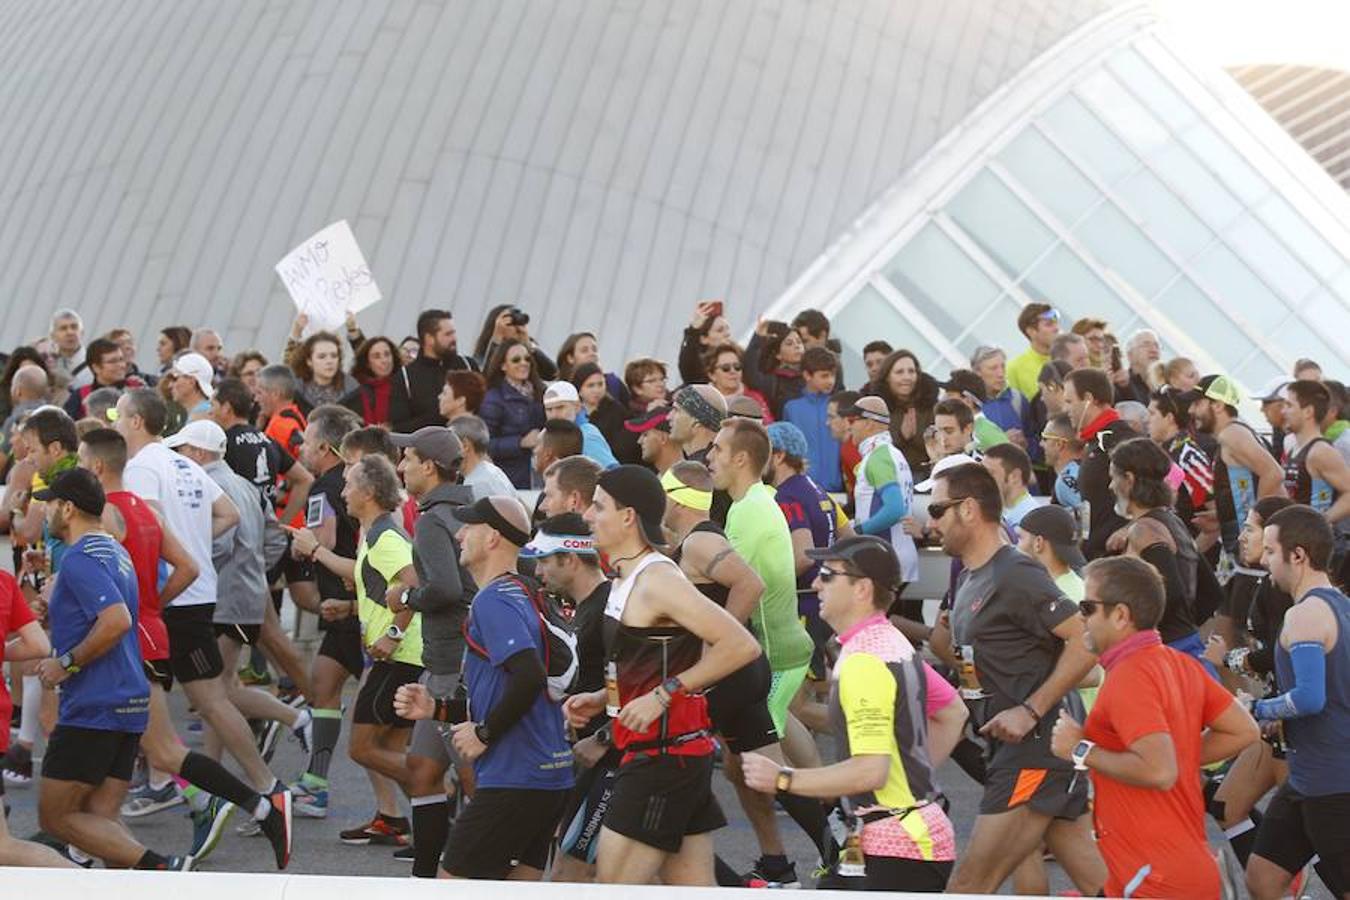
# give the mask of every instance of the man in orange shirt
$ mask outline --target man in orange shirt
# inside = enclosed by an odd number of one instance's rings
[[[1053,732],[1051,750],[1056,756],[1074,762],[1076,777],[1090,770],[1095,791],[1094,822],[1100,852],[1108,867],[1107,896],[1184,897],[1194,900],[1218,900],[1221,891],[1217,862],[1206,841],[1199,767],[1233,757],[1260,737],[1255,721],[1195,660],[1163,645],[1156,627],[1163,611],[1165,594],[1162,578],[1151,565],[1131,556],[1097,559],[1084,570],[1085,596],[1079,607],[1086,620],[1086,640],[1108,674],[1084,728],[1062,712]]]

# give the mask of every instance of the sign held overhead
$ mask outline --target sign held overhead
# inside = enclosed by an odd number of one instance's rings
[[[275,269],[299,311],[308,317],[307,334],[320,330],[338,331],[349,312],[355,313],[381,300],[382,296],[369,267],[346,220],[341,220],[326,227],[302,243],[276,264]]]

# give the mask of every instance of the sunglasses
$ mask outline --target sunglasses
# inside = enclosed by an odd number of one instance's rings
[[[935,521],[943,518],[949,509],[958,505],[970,497],[961,497],[938,502],[930,502],[928,505],[928,514],[930,519]]]
[[[1056,309],[1052,309],[1039,315],[1038,319],[1042,321],[1049,321],[1060,322],[1060,312]]]
[[[852,578],[863,577],[854,573],[833,569],[827,566],[822,565],[818,572],[818,576],[823,584],[829,584],[836,578]]]
[[[742,371],[742,365],[739,363],[731,363],[727,364],[721,364],[716,367],[717,370],[725,373]]]
[[[529,362],[530,358],[527,356],[514,356],[512,357],[508,357],[507,362],[513,364]]]
[[[1040,437],[1042,443],[1051,442],[1069,443],[1069,439],[1059,435],[1051,433],[1043,432]]]
[[[1114,605],[1103,601],[1086,599],[1078,602],[1078,608],[1081,615],[1086,618],[1091,617],[1099,607]]]

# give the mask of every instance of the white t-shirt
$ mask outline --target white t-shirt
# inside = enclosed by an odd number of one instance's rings
[[[473,472],[463,477],[463,484],[472,488],[475,500],[498,496],[517,497],[517,491],[507,475],[490,460],[480,460]]]
[[[175,608],[216,603],[217,575],[212,556],[212,505],[223,493],[220,487],[194,462],[168,448],[159,441],[144,446],[126,465],[123,475],[125,487],[145,500],[157,504],[163,516],[165,524],[185,547],[199,569],[198,577],[168,605]]]

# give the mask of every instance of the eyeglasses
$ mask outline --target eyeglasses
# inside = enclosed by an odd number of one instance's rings
[[[1086,618],[1091,617],[1099,607],[1111,606],[1116,604],[1097,600],[1085,599],[1078,602],[1078,608],[1081,615]]]
[[[823,584],[829,584],[836,578],[855,578],[864,577],[857,574],[835,569],[822,565],[818,572],[818,576]]]
[[[726,364],[721,364],[716,366],[716,370],[726,373],[742,371],[742,365],[739,363],[730,363]]]
[[[970,497],[961,497],[959,498],[953,498],[946,501],[932,502],[928,504],[928,514],[931,520],[938,520],[944,517],[946,513],[949,509],[958,505]]]

